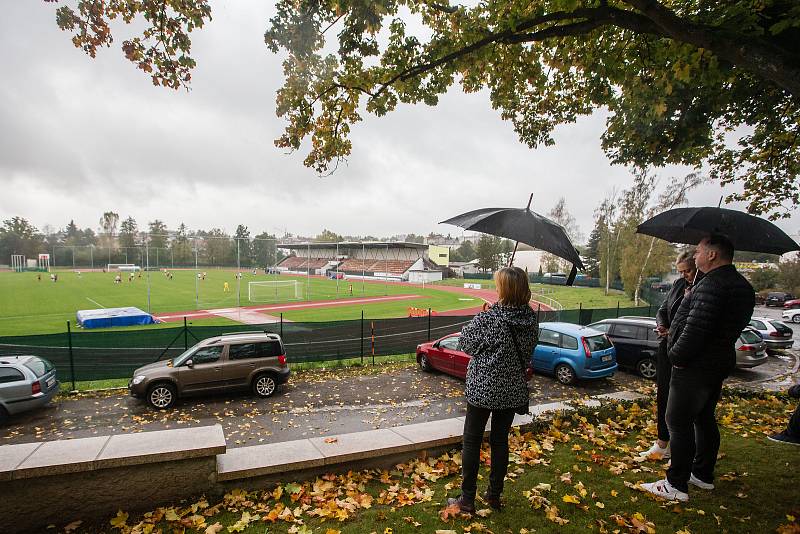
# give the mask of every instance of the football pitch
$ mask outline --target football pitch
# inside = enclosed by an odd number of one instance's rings
[[[16,272],[0,272],[0,336],[56,333],[65,332],[67,320],[74,326],[77,310],[134,306],[155,315],[244,306],[263,306],[364,297],[378,297],[394,295],[414,295],[403,300],[282,310],[284,318],[291,321],[328,321],[360,318],[363,309],[366,318],[407,317],[409,307],[432,308],[438,312],[480,306],[481,300],[427,286],[423,288],[415,285],[356,280],[331,280],[318,277],[255,274],[245,270],[239,282],[233,270],[207,270],[199,279],[195,270],[173,270],[171,278],[161,271],[137,272],[131,280],[128,272],[85,272],[66,270],[55,272],[59,279],[52,283],[49,273]],[[190,320],[194,324],[214,325],[239,324],[221,316]],[[281,282],[256,285],[252,290],[253,302],[249,297],[248,286],[250,282],[273,282]],[[119,283],[114,283],[117,275],[122,279]],[[132,328],[158,328],[154,326]],[[296,280],[296,284],[286,282]]]

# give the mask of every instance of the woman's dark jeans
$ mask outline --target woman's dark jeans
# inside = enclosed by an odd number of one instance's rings
[[[660,441],[670,442],[670,436],[666,420],[666,412],[670,386],[672,366],[667,354],[667,343],[665,338],[659,345],[657,356],[657,375],[656,379],[657,385],[657,436]]]
[[[692,473],[703,482],[712,483],[714,479],[714,470],[720,445],[720,435],[715,416],[715,409],[721,394],[722,378],[710,377],[696,370],[673,368],[666,414],[666,419],[670,435],[671,465],[667,471],[667,478],[671,485],[681,491],[688,492],[688,481]]]
[[[490,496],[499,498],[503,491],[504,479],[507,473],[509,454],[508,436],[515,413],[514,409],[491,410],[474,406],[468,403],[464,428],[462,458],[462,498],[468,502],[474,501],[477,490],[477,478],[480,462],[480,450],[487,422],[490,415],[492,420],[490,433],[491,463],[488,492]]]

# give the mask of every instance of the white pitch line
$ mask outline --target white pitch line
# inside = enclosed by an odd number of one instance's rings
[[[105,309],[105,306],[104,306],[98,302],[88,297],[86,297],[86,299],[95,304]]]

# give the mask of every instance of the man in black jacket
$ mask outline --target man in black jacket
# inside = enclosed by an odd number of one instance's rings
[[[715,418],[715,409],[721,393],[722,383],[735,366],[735,341],[751,318],[755,302],[754,290],[748,281],[738,273],[732,263],[734,250],[730,241],[723,236],[714,235],[701,241],[695,254],[696,268],[706,274],[692,289],[679,306],[669,330],[668,355],[673,366],[666,417],[670,435],[671,462],[666,479],[641,485],[646,491],[671,500],[688,501],[688,484],[707,490],[713,489],[714,469],[721,439]]]
[[[640,456],[658,460],[670,459],[671,453],[669,446],[670,439],[665,417],[670,384],[672,365],[668,358],[667,337],[670,326],[679,306],[695,281],[699,281],[701,275],[697,271],[694,258],[694,248],[681,252],[676,259],[676,269],[680,276],[674,282],[665,300],[659,308],[656,314],[656,332],[661,339],[657,355],[657,441],[647,450],[641,453]]]

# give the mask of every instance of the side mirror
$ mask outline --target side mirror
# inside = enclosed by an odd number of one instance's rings
[[[186,366],[193,369],[194,363],[192,359],[190,359],[186,362]]]
[[[438,341],[436,342],[431,346],[434,348],[439,348],[440,344]]]

